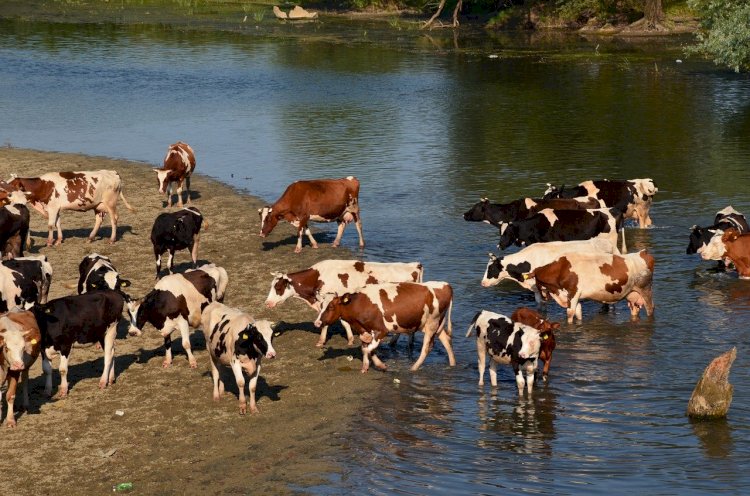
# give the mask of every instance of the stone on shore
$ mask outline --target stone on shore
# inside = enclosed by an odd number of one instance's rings
[[[721,418],[726,416],[732,400],[733,388],[728,382],[729,372],[732,364],[736,357],[736,347],[716,358],[708,365],[693,392],[688,404],[687,415],[691,417],[704,419]]]

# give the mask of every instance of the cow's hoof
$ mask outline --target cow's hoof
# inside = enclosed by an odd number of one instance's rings
[[[55,246],[60,246],[62,244],[62,240],[59,240],[59,239],[55,242]]]
[[[364,374],[368,372],[368,368],[364,368],[364,366],[361,370],[361,373]]]
[[[219,401],[220,399],[220,395],[218,394],[214,394],[213,397],[213,401]]]
[[[315,249],[317,249],[320,247],[316,244],[311,246],[313,247],[311,248]]]
[[[97,350],[101,350],[102,348],[101,344],[97,342],[96,344],[95,342],[95,349]]]
[[[162,364],[163,369],[164,368],[167,368],[171,366],[171,361],[164,360]]]
[[[548,377],[545,373],[542,377],[543,382],[548,382]]]
[[[295,248],[294,253],[301,253],[302,249],[300,248]]]
[[[483,381],[479,381],[478,384],[478,386],[484,386],[484,382]]]
[[[112,239],[110,239],[109,242],[110,245],[114,245],[116,242],[116,240]]]
[[[250,413],[253,414],[258,414],[259,412],[258,408],[254,406],[250,408]]]
[[[347,345],[350,346],[354,346],[355,342],[354,344],[354,339],[352,338],[348,340]]]
[[[319,341],[314,345],[319,348],[320,348],[324,346],[325,345],[325,341]]]
[[[107,384],[107,382],[105,381],[100,381],[99,384],[99,389],[103,390],[104,389],[106,388]]]
[[[90,237],[88,238],[87,239],[87,243],[93,243],[95,239],[95,238]]]
[[[340,243],[332,243],[331,247],[334,248],[338,248],[340,245]]]
[[[58,400],[65,399],[67,396],[67,391],[59,391],[57,395],[54,397]]]
[[[6,421],[6,427],[11,429],[16,427],[16,423],[15,419],[11,419],[12,415],[13,416],[12,412],[10,412],[8,417]]]
[[[240,415],[245,415],[246,413],[246,407],[245,405],[241,405],[240,408],[240,412],[239,410]]]
[[[190,368],[192,369],[196,369],[197,367],[197,362],[195,361],[190,361]]]

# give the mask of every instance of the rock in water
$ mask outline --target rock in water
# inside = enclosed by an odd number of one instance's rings
[[[688,404],[687,415],[691,417],[702,418],[721,418],[726,416],[732,400],[733,388],[728,382],[729,372],[732,364],[736,357],[736,347],[716,358],[708,365],[693,392]]]

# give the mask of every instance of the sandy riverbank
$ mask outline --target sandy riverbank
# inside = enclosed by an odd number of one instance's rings
[[[241,194],[222,183],[200,176],[193,176],[193,204],[201,209],[210,226],[203,234],[199,258],[226,267],[230,280],[225,303],[245,309],[255,316],[283,322],[274,343],[279,357],[263,363],[258,389],[259,415],[238,416],[237,388],[230,373],[223,376],[229,390],[219,403],[213,403],[208,359],[201,330],[190,334],[199,369],[190,369],[178,338],[174,336],[175,359],[171,368],[161,369],[163,339],[148,325],[142,338],[127,337],[127,323],[121,320],[115,349],[117,384],[101,392],[97,387],[103,364],[102,352],[90,347],[73,349],[68,377],[71,387],[69,398],[56,401],[44,397],[40,359],[31,370],[31,410],[18,417],[18,428],[0,430],[0,450],[13,465],[0,480],[0,494],[103,494],[120,482],[132,482],[138,494],[200,494],[289,493],[289,485],[322,482],[317,474],[337,468],[333,461],[341,435],[369,389],[379,381],[379,374],[359,374],[359,351],[348,348],[339,328],[325,349],[314,348],[318,336],[312,327],[313,311],[297,300],[270,311],[263,306],[273,270],[296,270],[327,258],[351,258],[351,251],[329,248],[334,228],[326,228],[319,251],[306,246],[301,255],[293,254],[292,227],[283,224],[267,239],[258,238],[260,199]],[[33,253],[47,254],[54,270],[50,299],[74,293],[80,259],[94,251],[109,256],[124,277],[132,280],[131,295],[140,297],[153,287],[153,255],[149,238],[152,221],[163,210],[154,175],[146,164],[96,157],[2,148],[0,152],[0,179],[13,173],[30,176],[50,171],[116,169],[123,177],[125,198],[138,210],[132,214],[120,204],[119,242],[110,246],[108,218],[99,234],[105,238],[90,244],[85,240],[93,224],[93,213],[64,212],[61,219],[66,241],[58,248],[46,248],[46,220],[32,211]],[[176,270],[188,268],[189,254],[183,251],[176,256]],[[200,173],[200,154],[197,150],[197,169]],[[60,375],[55,373],[55,391]],[[356,355],[353,363],[346,356]]]

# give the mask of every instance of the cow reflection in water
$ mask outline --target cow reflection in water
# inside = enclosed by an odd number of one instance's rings
[[[499,396],[494,388],[479,395],[477,404],[478,416],[480,421],[479,430],[486,432],[477,441],[478,446],[485,449],[510,451],[522,454],[534,454],[535,460],[542,454],[542,459],[552,455],[552,441],[556,438],[555,424],[558,405],[557,394],[548,388],[538,388],[533,397],[522,397],[508,401]]]

